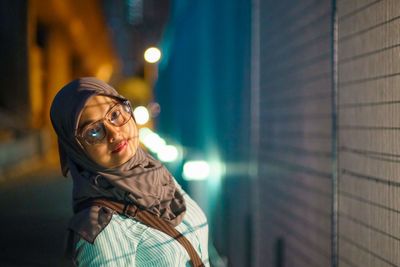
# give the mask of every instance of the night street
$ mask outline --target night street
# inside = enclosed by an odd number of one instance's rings
[[[72,194],[78,203],[77,211],[93,205],[102,206],[76,215],[70,224],[86,240],[94,241],[92,245],[80,242],[74,246],[79,267],[178,267],[191,266],[218,267],[387,267],[400,266],[400,0],[315,0],[293,1],[251,0],[191,1],[169,0],[67,0],[0,0],[0,84],[0,266],[74,266],[65,256],[68,223],[72,216]],[[71,178],[61,177],[60,164],[65,173],[69,169]],[[122,216],[130,212],[136,216],[134,222]],[[185,192],[181,193],[171,176],[181,185]],[[111,216],[107,207],[122,215]]]
[[[40,171],[42,172],[21,177],[14,178],[13,182],[7,181],[2,183],[0,190],[1,224],[0,231],[1,240],[0,244],[0,258],[1,266],[72,266],[66,261],[62,259],[63,251],[65,228],[69,217],[71,213],[70,194],[71,190],[71,181],[58,175],[58,171]]]

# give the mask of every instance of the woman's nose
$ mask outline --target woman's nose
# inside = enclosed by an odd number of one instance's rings
[[[108,142],[112,143],[113,142],[117,139],[118,136],[120,131],[119,127],[117,127],[113,125],[106,123],[105,125],[107,134],[107,138]]]

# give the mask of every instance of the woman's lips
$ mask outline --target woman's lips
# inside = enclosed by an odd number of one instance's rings
[[[126,148],[127,144],[128,144],[127,140],[124,140],[122,141],[118,144],[117,145],[112,151],[112,153],[117,153],[121,151]]]

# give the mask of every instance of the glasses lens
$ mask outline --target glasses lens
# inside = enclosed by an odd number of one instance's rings
[[[100,142],[104,139],[105,135],[105,131],[103,122],[98,122],[93,124],[92,124],[85,128],[82,134],[82,135],[87,143],[91,144],[95,144]]]
[[[117,104],[106,114],[105,118],[108,122],[117,127],[122,126],[128,122],[131,117],[131,110],[129,104]],[[83,130],[81,135],[88,144],[97,144],[102,142],[106,135],[106,129],[102,119],[85,127]]]
[[[121,126],[125,124],[130,118],[131,115],[130,108],[128,105],[122,104],[118,104],[108,113],[107,120],[111,123],[116,126]]]

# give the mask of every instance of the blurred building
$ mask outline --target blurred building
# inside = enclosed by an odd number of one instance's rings
[[[22,168],[12,168],[16,164],[36,161],[47,155],[49,159],[57,160],[54,142],[55,138],[51,135],[49,115],[49,109],[51,101],[58,90],[63,85],[75,77],[82,76],[94,76],[107,81],[118,68],[119,64],[104,19],[99,1],[54,1],[50,0],[42,1],[32,0],[28,1],[2,1],[0,5],[1,19],[1,43],[2,59],[1,68],[3,88],[0,92],[0,155],[0,170],[6,172]],[[53,151],[48,154],[50,147]]]
[[[144,49],[150,45],[156,45],[169,11],[168,7],[169,1],[102,1],[98,0],[78,1],[36,0],[18,1],[2,1],[0,5],[1,19],[0,33],[2,41],[0,45],[2,56],[1,71],[3,88],[0,93],[0,177],[11,175],[17,170],[29,169],[21,166],[39,166],[38,161],[56,165],[58,161],[55,138],[50,124],[49,113],[50,104],[55,94],[65,84],[76,77],[94,76],[112,84],[133,100],[134,105],[147,105],[152,99],[151,85],[156,77],[157,68],[156,64],[146,64],[143,58]]]
[[[107,82],[118,67],[118,62],[99,2],[94,0],[86,1],[37,1],[33,0],[27,2],[28,12],[28,54],[29,70],[28,75],[29,79],[29,91],[32,113],[32,127],[40,127],[45,123],[41,120],[49,116],[43,116],[48,110],[48,106],[50,101],[61,86],[73,78],[81,76],[95,76]]]
[[[152,76],[154,65],[146,63],[143,57],[144,50],[151,46],[158,46],[159,42],[163,35],[164,26],[170,14],[170,0],[123,0],[119,1],[107,0],[102,0],[103,11],[118,56],[121,60],[121,67],[119,72],[114,73],[112,80],[117,82],[131,76],[138,76],[146,79]]]

